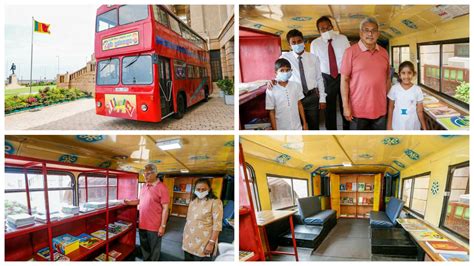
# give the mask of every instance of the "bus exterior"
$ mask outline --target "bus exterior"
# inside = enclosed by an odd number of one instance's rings
[[[187,108],[203,100],[207,100],[212,91],[212,86],[208,73],[210,73],[210,63],[206,41],[182,22],[164,6],[152,5],[115,5],[109,6],[103,5],[97,11],[95,40],[96,74],[96,87],[95,91],[96,113],[100,115],[152,122],[158,122],[174,113],[176,118],[182,118]]]

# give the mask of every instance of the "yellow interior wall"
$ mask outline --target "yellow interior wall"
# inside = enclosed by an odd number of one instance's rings
[[[395,37],[389,40],[390,42],[390,47],[394,46],[409,45],[410,51],[410,61],[414,63],[417,69],[416,59],[417,61],[417,43],[422,43],[434,41],[447,40],[463,38],[469,38],[469,14],[450,21],[445,22],[438,26],[423,31],[419,31],[409,34]],[[389,52],[391,53],[391,47]]]
[[[424,220],[433,226],[438,227],[441,216],[444,192],[446,187],[448,171],[449,166],[464,162],[469,160],[469,142],[467,137],[461,136],[462,140],[453,144],[449,147],[439,151],[425,158],[423,158],[417,163],[400,172],[400,176],[402,180],[405,178],[428,172],[431,172],[430,177],[430,183]],[[435,195],[432,194],[430,190],[431,186],[434,181],[438,181],[440,186],[439,192]],[[401,185],[400,183],[399,189],[401,189]]]
[[[310,173],[303,170],[287,167],[283,165],[262,160],[252,156],[248,154],[245,154],[245,161],[254,169],[256,177],[256,181],[259,194],[259,198],[262,210],[271,210],[271,205],[269,192],[267,180],[267,174],[272,174],[276,175],[292,177],[304,179],[308,179],[308,184],[310,184]],[[310,193],[310,190],[307,192]]]

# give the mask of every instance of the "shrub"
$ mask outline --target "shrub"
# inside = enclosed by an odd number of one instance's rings
[[[456,87],[456,92],[454,96],[456,99],[460,100],[469,104],[469,91],[470,93],[469,83],[463,82],[461,84]]]
[[[225,93],[223,94],[229,95],[233,95],[234,93],[234,84],[233,80],[229,79],[226,77],[225,79],[219,80],[218,79],[217,83],[216,83],[219,88]]]

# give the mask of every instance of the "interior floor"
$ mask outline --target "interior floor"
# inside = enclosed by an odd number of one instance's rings
[[[184,253],[182,249],[182,243],[183,233],[184,227],[186,223],[186,218],[170,216],[167,225],[167,229],[162,241],[160,258],[159,261],[184,261]],[[233,230],[229,228],[223,228],[222,232],[219,235],[219,242],[223,242],[232,243],[234,234]],[[138,230],[137,229],[136,242],[136,247],[135,254],[132,254],[128,260],[137,261],[142,261],[142,258],[140,248],[140,242]]]
[[[377,255],[372,256],[369,232],[369,223],[368,219],[338,219],[337,225],[334,227],[318,248],[314,252],[312,249],[304,248],[298,248],[299,261],[368,261],[372,260],[377,261],[386,261],[401,260],[406,261],[406,258],[400,258]],[[272,255],[272,260],[279,261],[293,261],[295,260],[294,256],[284,255]],[[282,251],[293,252],[293,247],[283,247],[279,246],[278,250]]]

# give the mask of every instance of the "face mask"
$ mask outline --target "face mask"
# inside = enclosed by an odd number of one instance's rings
[[[199,192],[200,191],[196,191],[194,192],[196,196],[200,199],[202,199],[208,195],[209,191]]]
[[[321,35],[324,40],[328,40],[332,39],[333,35],[334,35],[334,31],[332,30],[328,31],[327,31],[321,34]]]
[[[290,71],[288,72],[277,72],[276,80],[278,81],[282,81],[285,82],[289,80],[292,75],[292,72]]]
[[[304,43],[300,43],[302,44],[291,45],[293,51],[298,54],[304,51],[305,47]]]

